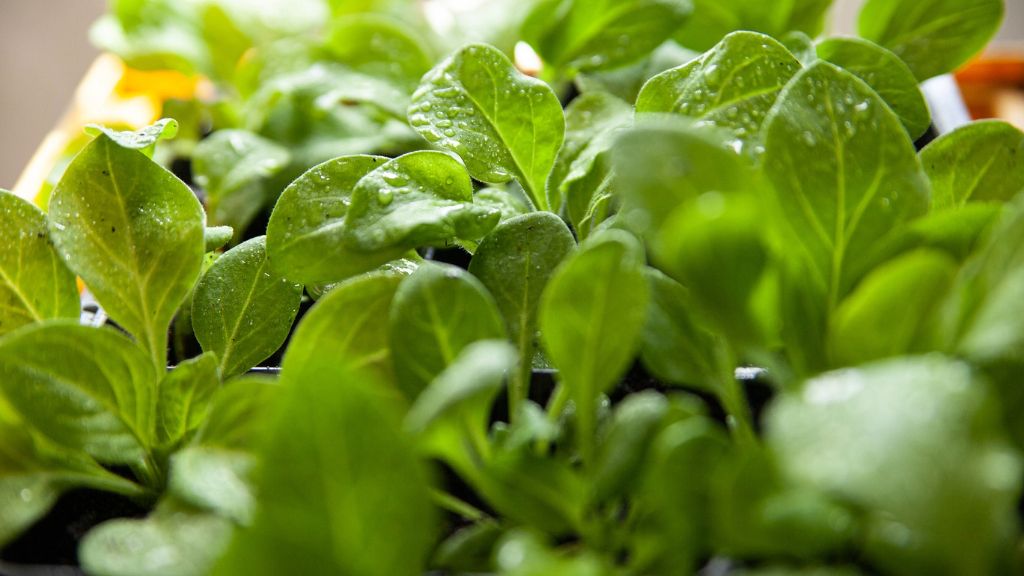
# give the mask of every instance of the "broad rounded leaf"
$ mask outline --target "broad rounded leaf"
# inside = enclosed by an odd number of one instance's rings
[[[899,117],[911,138],[916,140],[929,128],[931,120],[930,111],[912,71],[901,59],[891,52],[874,43],[859,38],[828,38],[817,45],[817,53],[820,58],[830,62],[854,74],[874,89],[886,103]]]
[[[651,52],[671,36],[683,23],[692,10],[692,0],[549,0],[537,4],[523,27],[542,58],[547,62],[570,73],[617,68],[639,59]]]
[[[584,438],[584,460],[590,460],[586,443],[594,432],[598,396],[615,384],[634,358],[646,319],[649,294],[644,271],[644,256],[640,242],[624,231],[611,230],[591,238],[554,273],[542,297],[539,314],[539,323],[544,346],[552,363],[559,369],[561,379],[576,404],[580,436]]]
[[[519,73],[504,54],[489,45],[470,45],[454,53],[429,72],[413,96],[408,115],[409,122],[428,141],[460,155],[474,178],[493,185],[517,179],[539,210],[547,208],[545,184],[563,140],[565,127],[562,109],[557,97],[546,83]]]
[[[896,233],[898,226],[926,213],[929,201],[928,184],[912,144],[897,117],[871,88],[853,75],[825,62],[819,62],[801,72],[786,88],[766,123],[764,167],[792,238],[787,249],[807,261],[812,276],[804,282],[826,292],[830,311],[861,274],[872,266],[876,250]]]
[[[389,340],[388,323],[382,320],[388,317],[391,304],[403,276],[390,273],[372,273],[349,279],[330,290],[304,317],[291,340],[283,362],[284,370],[303,365],[318,356],[328,356],[359,369],[373,370],[383,383],[393,380]]]
[[[725,37],[719,44],[699,58],[683,66],[663,72],[647,82],[638,96],[636,107],[638,113],[675,113],[707,121],[729,130],[742,140],[756,138],[767,115],[784,87],[801,68],[801,64],[785,47],[769,36],[752,32],[735,32]]]
[[[439,151],[418,151],[393,159],[364,176],[354,188],[345,223],[346,238],[355,250],[369,252],[399,249],[407,250],[426,245],[443,244],[454,239],[474,241],[480,239],[498,223],[500,212],[492,208],[473,205],[473,185],[464,166],[453,156]]]
[[[172,496],[189,505],[244,524],[251,520],[256,503],[251,484],[251,476],[256,463],[255,458],[251,453],[209,446],[193,445],[176,452],[172,457],[168,491]]]
[[[889,49],[906,62],[920,81],[955,70],[985,46],[998,29],[1004,15],[1004,0],[868,0],[861,9],[858,25],[860,35]]]
[[[0,341],[0,388],[10,403],[25,421],[57,444],[67,448],[84,451],[104,463],[117,464],[135,464],[153,444],[157,381],[156,371],[141,349],[115,330],[93,328],[64,321],[51,321],[10,334]]]
[[[4,190],[0,190],[0,247],[0,336],[25,325],[53,318],[78,318],[80,311],[79,297],[73,274],[68,270],[51,244],[45,214],[28,202]]]
[[[204,215],[201,206],[188,186],[140,152],[122,147],[103,134],[94,140],[72,162],[53,192],[50,204],[51,234],[58,250],[70,268],[82,278],[108,314],[135,337],[150,354],[156,367],[165,367],[167,331],[174,314],[188,295],[201,269],[204,245]]]
[[[253,219],[272,201],[281,188],[274,189],[270,180],[287,166],[290,161],[288,150],[271,141],[244,130],[227,129],[217,131],[200,141],[193,152],[192,161],[195,182],[206,192],[206,203],[211,225],[227,225],[242,233]]]
[[[267,227],[267,248],[269,260],[274,271],[294,281],[308,283],[336,281],[374,268],[401,254],[357,253],[348,246],[345,236],[345,220],[353,190],[361,178],[385,162],[387,158],[376,156],[344,156],[323,163],[310,169],[289,185],[278,200]]]
[[[225,378],[243,373],[272,355],[284,342],[296,317],[304,288],[272,272],[267,261],[265,237],[260,236],[239,245],[221,256],[203,276],[196,286],[192,306],[192,321],[196,336],[205,352],[215,352],[220,360],[220,371]]]
[[[503,320],[494,300],[480,281],[466,271],[453,266],[428,263],[421,266],[400,284],[391,309],[389,323],[391,350],[398,385],[408,399],[413,400],[451,363],[467,345],[479,340],[502,339],[506,334]]]
[[[351,67],[360,72],[389,80],[411,91],[418,85],[420,79],[431,67],[434,61],[423,41],[415,36],[414,31],[398,20],[373,14],[356,14],[333,20],[328,32],[325,47],[330,57]]]
[[[986,387],[974,377],[967,365],[936,356],[892,360],[825,374],[805,383],[800,392],[784,395],[767,414],[767,438],[783,472],[791,480],[856,506],[865,520],[866,555],[872,564],[891,574],[989,573],[1002,549],[1009,551],[1016,524],[1016,503],[1020,488],[1021,460],[1001,439],[998,423],[987,407]]]
[[[1012,125],[1001,121],[979,121],[959,128],[938,138],[921,151],[921,160],[932,185],[933,207],[937,209],[961,207],[969,202],[1005,202],[1024,191],[1024,133]]]
[[[217,357],[210,352],[181,363],[172,370],[160,381],[156,417],[156,439],[161,446],[172,446],[198,429],[206,420],[212,398],[220,386]]]

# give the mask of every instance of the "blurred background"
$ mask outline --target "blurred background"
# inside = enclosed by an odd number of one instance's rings
[[[98,53],[88,41],[88,27],[105,9],[107,0],[0,0],[0,188],[11,188],[34,151],[49,130],[57,123],[70,100],[76,85]],[[1024,56],[1024,0],[1007,0],[1007,16],[994,51]],[[839,33],[852,33],[855,28],[855,19],[861,0],[838,0],[832,20],[832,28]],[[1006,73],[1001,66],[990,74],[1016,74],[1015,68]],[[1007,106],[1017,106],[1010,95]],[[1020,109],[1024,112],[1024,96],[1021,96]]]

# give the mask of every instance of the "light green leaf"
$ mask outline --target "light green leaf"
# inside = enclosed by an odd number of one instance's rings
[[[351,373],[345,364],[323,354],[303,366],[290,366],[282,375],[284,383],[260,457],[266,463],[288,463],[261,467],[257,477],[258,508],[251,526],[238,532],[227,555],[212,573],[217,576],[277,576],[281,574],[358,574],[364,576],[419,576],[424,573],[428,554],[434,545],[437,522],[429,497],[430,480],[423,462],[416,456],[412,440],[402,432],[397,398],[369,374]]]
[[[164,118],[149,126],[137,130],[119,131],[102,125],[92,124],[85,126],[85,134],[92,136],[105,135],[118,145],[125,148],[139,150],[151,158],[157,141],[164,139],[173,139],[178,133],[178,124],[176,120],[168,118]]]
[[[555,269],[576,247],[571,233],[559,217],[547,212],[535,212],[511,219],[501,224],[481,243],[470,264],[469,271],[480,280],[493,296],[504,319],[511,340],[517,345],[520,361],[520,367],[510,391],[510,408],[513,412],[526,396],[535,348],[537,309],[542,293]]]
[[[324,45],[330,58],[345,64],[362,73],[389,80],[411,92],[415,89],[421,78],[432,66],[434,59],[424,41],[417,37],[413,30],[402,22],[389,17],[371,14],[358,14],[332,20]]]
[[[955,261],[947,255],[933,251],[923,250],[909,253],[880,266],[865,278],[857,288],[837,309],[834,321],[830,328],[830,355],[834,366],[851,366],[874,360],[928,350],[934,339],[941,305],[953,283],[958,267]]]
[[[591,172],[601,172],[596,181],[601,181],[607,174],[607,170],[599,170],[598,156],[610,149],[621,129],[632,124],[633,109],[625,102],[605,92],[596,92],[583,95],[573,101],[566,109],[566,132],[565,139],[548,180],[547,191],[548,204],[553,211],[559,211],[575,183],[587,179]],[[582,199],[584,205],[588,203],[589,196]],[[588,187],[586,192],[592,192],[594,187]]]
[[[571,75],[577,72],[616,68],[633,62],[649,54],[671,36],[683,23],[692,10],[692,2],[688,0],[549,0],[537,3],[523,27],[527,39],[546,62]]]
[[[798,30],[794,30],[780,37],[779,40],[803,65],[807,66],[813,64],[819,57],[815,48],[814,40],[804,33]]]
[[[162,446],[173,446],[198,429],[206,420],[212,398],[220,386],[217,357],[211,353],[207,353],[178,365],[160,381],[156,415],[156,442]]]
[[[590,239],[556,271],[543,294],[539,312],[539,324],[544,346],[550,360],[560,370],[560,379],[576,405],[576,414],[584,461],[589,463],[593,456],[593,436],[596,424],[598,397],[615,384],[634,358],[647,315],[648,293],[647,280],[644,275],[644,256],[641,244],[629,234],[618,230],[610,230]]]
[[[299,325],[289,345],[283,363],[285,370],[292,366],[302,366],[318,356],[329,356],[340,362],[348,364],[355,368],[375,372],[381,382],[393,382],[388,325],[383,319],[387,318],[394,296],[404,276],[392,273],[372,273],[353,278],[338,285],[314,305]]]
[[[204,252],[209,253],[218,250],[228,244],[234,236],[234,228],[227,226],[218,226],[214,227],[206,227],[204,231],[204,244],[205,242]]]
[[[833,2],[829,0],[787,0],[772,2],[760,0],[694,0],[694,12],[674,38],[684,46],[697,50],[707,50],[728,34],[737,30],[750,30],[781,38],[788,32],[799,31],[813,37],[818,35],[824,27],[824,18]]]
[[[272,355],[285,341],[297,314],[303,291],[302,285],[294,283],[272,272],[267,261],[265,237],[260,236],[239,245],[221,256],[202,277],[196,287],[192,307],[195,334],[205,352],[215,352],[220,360],[220,373],[226,378],[243,373]]]
[[[65,266],[51,244],[45,214],[28,202],[4,190],[0,190],[0,219],[4,224],[0,228],[0,283],[0,336],[25,325],[53,318],[78,318],[80,311],[79,297],[74,277]]]
[[[57,249],[73,272],[81,277],[109,315],[136,338],[160,370],[166,366],[167,331],[173,316],[192,288],[202,266],[204,243],[204,217],[202,209],[189,187],[138,151],[123,148],[103,134],[92,142],[72,161],[53,193],[50,204],[50,231]]]
[[[728,130],[742,141],[751,141],[757,138],[765,119],[783,88],[801,68],[800,62],[783,46],[769,36],[752,32],[736,32],[727,36],[716,46],[700,58],[680,67],[661,73],[647,82],[638,97],[636,107],[637,113],[675,113],[709,122]]]
[[[397,250],[381,254],[356,252],[348,245],[345,234],[345,218],[351,201],[352,191],[361,178],[385,162],[387,158],[375,156],[346,156],[331,160],[310,169],[286,188],[274,209],[267,228],[267,252],[273,270],[289,279],[305,283],[316,283],[340,280],[374,268],[400,255]]]
[[[474,178],[493,185],[517,179],[538,209],[547,209],[545,184],[563,140],[565,127],[561,104],[547,83],[519,73],[505,55],[493,47],[485,45],[469,45],[452,54],[428,73],[414,95],[408,113],[409,122],[428,141],[460,155]]]
[[[634,103],[644,83],[652,77],[669,69],[683,65],[700,56],[700,53],[684,48],[673,41],[666,41],[647,57],[634,64],[612,70],[578,74],[573,82],[582,94],[601,92],[610,94],[631,104]]]
[[[929,202],[929,187],[911,143],[897,117],[872,89],[854,76],[826,62],[819,62],[799,73],[783,93],[766,123],[764,168],[773,186],[775,203],[781,208],[788,240],[787,250],[806,261],[811,276],[803,281],[826,295],[827,309],[831,312],[857,279],[870,268],[879,249],[898,232],[899,226],[925,213]]]
[[[183,503],[242,524],[249,524],[256,504],[251,485],[251,478],[255,465],[255,458],[251,453],[201,445],[188,447],[174,454],[171,463],[171,471],[168,484],[168,493]]]
[[[478,190],[474,194],[474,204],[483,207],[496,209],[501,213],[500,222],[516,217],[531,212],[520,193],[515,193],[507,188],[498,186],[493,186]]]
[[[409,400],[414,400],[445,368],[449,366],[466,346],[478,340],[503,339],[506,335],[504,322],[495,301],[481,282],[464,270],[448,265],[425,263],[400,284],[391,308],[389,323],[391,351],[398,385]]]
[[[126,338],[113,330],[92,328],[65,321],[51,321],[10,334],[0,341],[0,388],[11,404],[25,421],[54,442],[68,449],[84,451],[105,464],[136,464],[146,456],[154,441],[154,426],[157,391],[157,373],[142,351]]]
[[[56,502],[61,492],[56,482],[46,475],[5,476],[0,477],[0,546],[5,545],[16,538],[25,530],[47,514]]]
[[[276,196],[280,189],[275,187],[274,177],[290,163],[290,155],[287,149],[248,131],[232,129],[216,131],[196,144],[192,159],[195,183],[206,192],[207,211],[212,225],[228,225],[242,234],[252,221]]]
[[[767,415],[767,438],[785,475],[794,483],[825,492],[858,508],[866,523],[866,558],[885,573],[991,573],[998,557],[1010,551],[1016,523],[1016,504],[1020,488],[1021,461],[1004,443],[987,402],[986,389],[966,365],[934,356],[893,360],[826,374],[807,382],[801,392],[782,397]]]
[[[258,376],[244,376],[228,382],[217,391],[210,404],[209,415],[193,440],[194,445],[216,448],[236,452],[251,453],[266,428],[271,409],[274,405],[280,388],[274,380]]]
[[[418,151],[391,160],[364,176],[354,188],[345,222],[346,238],[355,250],[369,252],[399,249],[404,251],[426,245],[444,244],[453,239],[473,241],[480,239],[498,223],[501,214],[493,209],[472,205],[472,183],[464,166],[453,156],[439,151]]]
[[[902,59],[913,71],[918,80],[923,81],[935,76],[953,71],[984,47],[998,30],[1004,14],[1004,0],[868,0],[861,9],[858,25],[860,35],[889,49]]]
[[[204,576],[229,543],[233,527],[230,521],[208,513],[198,511],[172,501],[164,501],[155,512],[144,520],[114,520],[103,523],[90,531],[80,545],[79,554],[82,567],[92,576]]]
[[[931,122],[930,111],[912,71],[899,57],[878,45],[863,39],[838,37],[824,40],[817,45],[817,53],[820,58],[836,65],[855,75],[871,87],[899,117],[911,138],[916,140],[926,132]]]
[[[499,545],[495,554],[496,562],[502,576],[545,576],[557,574],[561,576],[610,576],[611,572],[602,561],[591,552],[583,552],[577,555],[560,553],[551,546],[533,534],[523,531],[516,531],[507,536]]]
[[[1005,202],[1024,191],[1024,133],[1009,123],[998,121],[982,121],[969,124],[939,137],[921,151],[921,161],[932,185],[933,209],[959,208],[970,202]]]

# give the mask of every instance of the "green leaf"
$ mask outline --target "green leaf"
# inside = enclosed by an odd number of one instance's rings
[[[1024,133],[1012,125],[1001,121],[982,121],[969,124],[941,136],[921,151],[921,161],[932,185],[933,209],[959,208],[970,202],[1006,202],[1024,190]]]
[[[171,471],[168,484],[168,493],[183,503],[244,525],[251,521],[256,502],[251,486],[252,474],[255,467],[255,458],[249,453],[210,446],[190,446],[174,454],[171,461]]]
[[[142,520],[114,520],[103,523],[90,531],[80,545],[79,552],[81,565],[88,574],[96,576],[204,576],[229,543],[233,531],[230,521],[205,512],[200,512],[172,501],[164,501],[153,514]]]
[[[390,382],[394,380],[391,364],[388,324],[381,320],[388,316],[391,305],[403,276],[391,273],[371,273],[348,280],[340,284],[319,300],[304,317],[291,340],[283,362],[286,371],[291,366],[302,366],[318,356],[329,356],[342,363],[346,363],[355,368],[374,372],[382,382]]]
[[[766,117],[785,86],[801,68],[800,62],[782,45],[769,36],[752,32],[735,32],[725,37],[719,44],[699,58],[683,66],[661,73],[647,82],[638,97],[636,107],[637,113],[674,113],[706,121],[728,130],[741,141],[751,141],[757,138]]]
[[[210,404],[209,415],[193,440],[194,445],[217,448],[236,452],[251,453],[261,438],[266,427],[271,409],[275,405],[279,387],[274,380],[258,376],[244,376],[228,382],[216,392]]]
[[[834,366],[850,366],[874,360],[928,350],[933,340],[941,306],[953,283],[958,267],[955,261],[947,255],[933,251],[923,250],[906,254],[875,269],[837,309],[834,322],[830,328],[830,355]],[[908,293],[915,296],[911,299],[907,298]]]
[[[205,242],[204,252],[209,253],[221,249],[230,242],[234,236],[234,228],[227,226],[218,226],[214,227],[206,227],[204,231],[204,244]]]
[[[56,502],[61,492],[55,481],[45,475],[6,476],[0,477],[0,547],[16,539],[20,534],[47,514]]]
[[[53,318],[78,318],[80,311],[80,303],[74,276],[64,265],[51,243],[45,214],[28,202],[4,190],[0,190],[0,219],[5,223],[0,229],[0,246],[5,247],[0,253],[0,336],[25,325]]]
[[[157,141],[164,139],[173,139],[178,133],[178,124],[176,120],[168,118],[164,118],[149,126],[137,130],[119,131],[102,125],[90,124],[85,127],[85,134],[92,136],[105,135],[118,145],[124,148],[142,151],[147,156],[152,157]]]
[[[466,346],[478,340],[503,339],[506,335],[503,319],[493,298],[479,280],[464,270],[448,265],[426,263],[402,282],[394,298],[389,319],[390,342],[394,367],[399,387],[408,399],[413,400],[442,372],[449,366]]]
[[[871,563],[887,573],[991,573],[998,557],[1010,553],[1016,528],[1016,503],[1020,488],[1021,461],[1003,441],[983,386],[966,365],[935,356],[894,360],[826,374],[807,382],[801,392],[784,396],[767,414],[767,438],[784,472],[793,482],[821,490],[859,508],[866,522],[865,553]]]
[[[452,54],[427,74],[414,95],[408,113],[409,122],[429,142],[460,154],[474,179],[493,184],[517,180],[538,209],[547,209],[545,184],[564,137],[564,122],[562,108],[558,99],[546,83],[519,73],[505,55],[493,47],[485,45],[469,45]]]
[[[826,62],[819,62],[799,73],[783,93],[766,123],[764,168],[774,188],[774,200],[781,209],[784,234],[788,234],[787,251],[805,260],[810,276],[803,281],[826,295],[827,310],[831,312],[857,279],[872,266],[876,251],[896,234],[899,226],[927,212],[930,191],[912,144],[897,117],[871,88],[855,77]]]
[[[654,50],[672,35],[683,23],[692,10],[692,2],[687,0],[548,0],[537,4],[525,23],[523,28],[527,38],[546,62],[572,75],[576,72],[616,68],[640,59]]]
[[[918,80],[923,81],[935,76],[953,71],[982,49],[996,33],[1003,19],[1004,0],[868,0],[861,9],[858,25],[860,35],[889,49],[902,59],[913,71]]]
[[[402,433],[397,398],[369,374],[351,373],[346,365],[322,355],[312,362],[283,371],[284,384],[260,457],[267,463],[289,463],[285,466],[263,466],[257,476],[258,508],[251,526],[238,532],[226,557],[212,573],[218,576],[301,574],[358,574],[368,576],[418,576],[424,573],[427,557],[435,542],[436,521],[429,494],[430,480],[424,465],[415,454],[412,441]]]
[[[648,298],[647,280],[644,275],[644,258],[642,246],[634,237],[622,231],[610,230],[590,239],[556,271],[543,294],[539,312],[539,321],[544,347],[551,361],[560,370],[560,379],[575,403],[584,462],[592,461],[593,439],[596,423],[598,397],[616,383],[634,358],[646,318]]]
[[[521,193],[517,193],[504,187],[494,186],[478,190],[474,194],[474,204],[482,207],[493,208],[500,212],[500,222],[505,221],[514,217],[529,213],[530,211]]]
[[[204,215],[201,207],[189,187],[138,151],[121,147],[105,135],[91,142],[69,166],[53,193],[50,204],[50,231],[56,247],[71,270],[81,277],[109,315],[136,338],[160,370],[166,366],[167,331],[173,316],[192,288],[202,266],[204,243]]]
[[[817,53],[820,58],[836,65],[855,75],[871,87],[899,117],[911,138],[915,140],[926,132],[931,122],[930,111],[912,71],[901,59],[891,52],[874,43],[859,38],[828,38],[817,45]]]
[[[598,156],[609,150],[622,128],[632,124],[633,109],[625,102],[603,91],[581,95],[566,108],[566,130],[565,139],[548,180],[548,204],[553,211],[559,211],[574,184],[584,179],[598,168]],[[599,181],[607,174],[603,169]]]
[[[217,357],[211,353],[207,353],[178,365],[164,377],[160,383],[156,414],[156,442],[162,446],[173,446],[197,430],[206,421],[212,397],[220,387]]]
[[[815,48],[814,40],[804,33],[798,30],[794,30],[780,37],[779,40],[804,66],[812,65],[819,57]]]
[[[359,72],[389,80],[411,92],[416,88],[421,78],[431,67],[434,61],[426,44],[405,24],[389,17],[370,14],[359,14],[333,20],[328,30],[325,47],[330,58],[347,65]]]
[[[54,442],[68,449],[83,451],[106,464],[136,464],[145,457],[154,440],[154,424],[157,393],[156,372],[142,351],[126,338],[113,330],[92,328],[65,321],[50,321],[8,335],[0,341],[0,388],[10,403],[25,421]]]
[[[778,2],[764,2],[760,0],[694,0],[694,13],[675,37],[684,46],[697,50],[707,50],[728,34],[737,30],[750,30],[781,38],[788,32],[799,31],[813,37],[818,35],[823,29],[825,16],[833,2],[829,0],[789,0]]]
[[[383,254],[355,252],[348,244],[345,233],[345,219],[351,200],[353,190],[361,178],[388,160],[384,157],[370,156],[346,156],[331,160],[312,168],[294,181],[283,192],[271,216],[267,229],[267,252],[273,270],[292,280],[309,284],[340,280],[374,268],[400,255],[391,251]]]
[[[204,351],[216,353],[220,360],[220,372],[226,378],[243,373],[272,355],[285,341],[297,314],[304,288],[272,272],[267,261],[265,237],[260,236],[239,245],[221,256],[202,277],[197,285],[193,298],[193,329]]]
[[[196,145],[192,158],[195,183],[205,191],[207,208],[211,224],[229,226],[242,233],[267,204],[273,201],[281,188],[275,188],[274,178],[290,163],[290,155],[287,149],[248,131],[231,129],[217,131],[202,140]]]
[[[648,281],[651,296],[645,325],[641,335],[641,359],[645,367],[658,379],[667,383],[704,388],[719,380],[723,371],[717,364],[717,349],[720,345],[715,336],[695,318],[693,299],[684,287],[655,269],[648,268],[644,271]]]
[[[369,252],[400,249],[404,251],[426,245],[443,244],[454,239],[473,241],[480,239],[498,223],[501,214],[494,209],[472,205],[472,183],[464,166],[453,156],[439,151],[418,151],[391,160],[364,176],[354,188],[345,222],[346,238],[355,250]]]
[[[510,391],[510,410],[514,412],[519,404],[526,397],[535,348],[537,309],[542,293],[555,269],[576,247],[571,233],[559,217],[547,212],[536,212],[504,221],[481,243],[470,264],[469,270],[492,294],[505,321],[510,339],[517,345],[520,361],[519,370]]]
[[[591,552],[585,551],[575,556],[558,552],[535,535],[524,531],[510,533],[499,545],[495,554],[497,566],[502,576],[544,576],[556,574],[560,576],[609,576],[611,572],[602,561]]]
[[[639,481],[643,466],[646,462],[647,450],[659,431],[669,409],[668,402],[664,396],[653,392],[642,392],[630,395],[617,405],[603,436],[593,474],[593,500],[601,504],[612,498],[623,495]]]
[[[612,70],[579,74],[574,79],[574,83],[582,94],[601,92],[610,94],[629,103],[634,103],[644,83],[652,77],[669,69],[680,66],[698,57],[700,53],[684,48],[672,41],[667,41],[647,57],[634,64]]]

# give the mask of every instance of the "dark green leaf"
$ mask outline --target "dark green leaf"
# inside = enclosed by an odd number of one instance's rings
[[[369,252],[399,249],[403,251],[426,245],[443,244],[454,239],[474,241],[480,239],[498,223],[501,214],[494,209],[476,206],[472,202],[472,183],[464,166],[454,156],[438,151],[418,151],[391,160],[364,176],[354,188],[345,222],[346,238],[355,250]]]
[[[220,371],[225,378],[243,373],[272,355],[284,342],[295,319],[301,299],[303,288],[272,272],[267,261],[265,237],[260,236],[239,245],[221,256],[198,282],[193,299],[193,329],[204,351],[216,353],[220,360]]]
[[[895,235],[899,226],[927,212],[930,190],[912,145],[897,117],[871,89],[856,77],[826,62],[819,62],[801,72],[783,93],[766,124],[764,167],[774,189],[774,198],[784,214],[784,231],[791,236],[786,250],[806,261],[811,277],[804,280],[826,296],[830,312],[857,279],[872,265],[875,252]]]
[[[806,383],[801,393],[785,396],[767,415],[768,438],[786,475],[794,481],[823,491],[861,508],[867,524],[866,553],[872,563],[888,573],[989,573],[999,555],[1010,550],[1009,536],[1016,521],[1015,505],[1020,489],[1021,459],[1000,440],[998,422],[988,410],[985,387],[973,377],[968,366],[935,356],[894,360],[827,374]]]
[[[692,2],[688,0],[547,0],[538,3],[524,25],[524,31],[543,59],[557,68],[572,74],[576,72],[616,68],[633,62],[649,54],[671,36],[683,23],[692,10]]]
[[[208,353],[188,361],[182,362],[166,375],[160,383],[156,414],[156,442],[162,446],[173,446],[197,430],[206,420],[212,398],[220,386],[217,358],[214,354]]]
[[[861,9],[858,25],[860,35],[889,49],[906,62],[920,81],[955,70],[985,46],[999,28],[1004,12],[1004,0],[868,0]]]
[[[135,464],[145,457],[154,440],[154,419],[157,396],[156,371],[142,350],[114,330],[92,328],[65,321],[51,321],[10,334],[0,341],[0,389],[24,420],[60,446],[86,452],[104,463],[117,464]]]
[[[539,314],[539,320],[544,346],[551,361],[560,370],[560,378],[575,403],[584,459],[590,462],[599,395],[614,385],[633,359],[638,347],[647,312],[648,288],[644,272],[644,258],[642,246],[634,237],[622,231],[610,230],[589,240],[556,271],[542,297]]]
[[[770,37],[752,32],[737,32],[727,36],[715,47],[700,58],[685,65],[662,73],[648,81],[638,96],[636,107],[638,113],[673,113],[704,120],[728,130],[742,141],[751,141],[757,138],[765,119],[782,90],[793,76],[801,69],[801,64],[785,47]]]
[[[969,124],[940,137],[928,145],[921,153],[921,161],[932,185],[932,199],[934,209],[959,208],[970,202],[1005,202],[1024,191],[1024,134],[1012,125],[1001,121],[983,121]]]
[[[207,210],[212,225],[227,225],[242,233],[250,223],[276,196],[281,188],[275,188],[273,178],[287,166],[290,160],[290,155],[287,149],[248,131],[228,129],[220,130],[201,140],[194,150],[192,159],[195,183],[207,193]]]
[[[391,309],[389,323],[391,349],[398,386],[410,400],[415,399],[423,389],[450,365],[466,346],[479,340],[504,338],[506,334],[503,319],[493,298],[479,280],[467,272],[453,266],[427,263],[420,267],[399,286]]]
[[[869,85],[899,117],[911,138],[915,140],[925,133],[930,125],[931,119],[929,109],[912,71],[901,59],[891,52],[874,43],[856,38],[829,38],[817,45],[817,53],[820,58],[836,65],[855,75]]]
[[[469,45],[451,55],[426,75],[413,97],[408,116],[412,126],[430,142],[460,154],[474,179],[493,184],[517,179],[537,208],[547,209],[545,184],[564,137],[564,123],[562,109],[558,99],[546,83],[519,73],[504,54],[488,45]]]
[[[173,316],[192,288],[202,266],[204,243],[204,216],[201,207],[189,187],[140,152],[119,146],[105,135],[101,135],[84,149],[68,167],[50,202],[51,234],[58,250],[70,268],[82,278],[110,316],[133,335],[149,353],[156,367],[163,369],[166,364],[167,331]]]
[[[65,266],[51,244],[45,214],[28,202],[8,192],[0,189],[0,219],[4,224],[0,228],[0,283],[0,336],[25,325],[53,318],[78,318],[80,311],[79,297],[74,277]]]
[[[401,255],[396,249],[383,254],[356,252],[349,247],[345,234],[345,218],[351,201],[352,191],[361,178],[385,162],[387,158],[374,156],[347,156],[328,161],[309,170],[287,187],[278,201],[267,227],[267,249],[272,268],[286,278],[305,283],[316,283],[340,280],[374,268]]]

